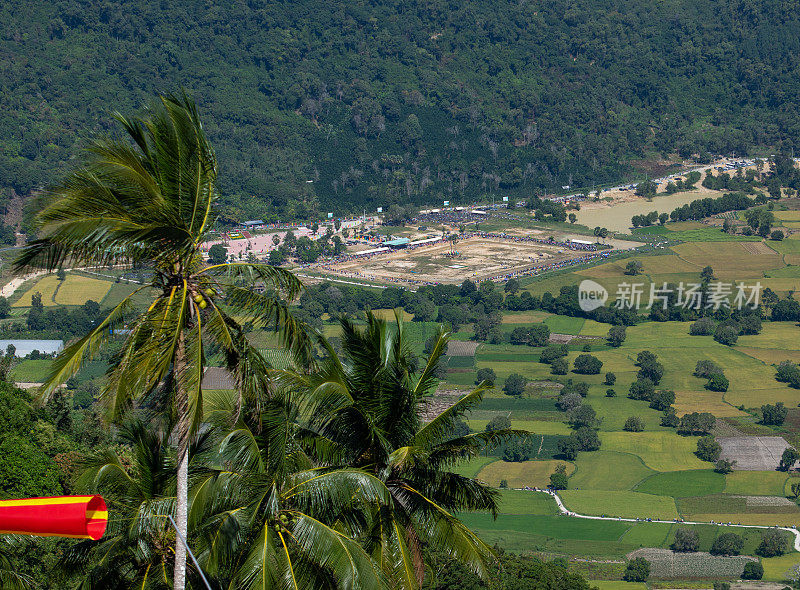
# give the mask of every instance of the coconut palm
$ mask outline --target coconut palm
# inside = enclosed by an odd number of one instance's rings
[[[438,383],[435,372],[450,335],[441,330],[419,373],[402,320],[397,316],[396,328],[368,312],[366,328],[362,331],[347,319],[342,319],[341,353],[337,354],[327,342],[321,341],[328,353],[311,376],[297,371],[284,371],[281,378],[288,386],[305,391],[309,401],[304,410],[308,417],[307,431],[318,438],[318,447],[331,465],[347,465],[368,471],[384,482],[391,495],[391,504],[374,509],[364,544],[397,587],[416,588],[423,582],[425,563],[424,547],[432,547],[454,558],[484,577],[495,558],[493,551],[455,516],[455,512],[484,510],[496,515],[498,492],[474,480],[449,471],[450,467],[477,454],[488,445],[495,445],[521,433],[506,430],[457,437],[453,436],[455,420],[480,403],[487,387],[483,384],[441,413],[431,415],[430,401]]]
[[[273,392],[263,404],[259,415],[241,414],[237,423],[222,437],[217,454],[209,464],[208,475],[194,482],[190,522],[195,533],[197,553],[207,575],[215,580],[219,588],[254,589],[283,588],[297,590],[303,588],[369,590],[389,587],[382,571],[356,540],[363,535],[367,512],[389,503],[389,492],[381,481],[365,471],[351,468],[321,468],[317,466],[301,442],[302,434],[297,424],[297,407],[290,393]],[[208,420],[223,430],[235,403],[225,391],[214,392]]]
[[[171,430],[170,425],[134,418],[121,422],[117,429],[117,440],[122,444],[115,449],[105,449],[86,461],[86,469],[76,483],[76,488],[93,493],[102,493],[111,513],[105,535],[101,541],[82,541],[70,549],[62,566],[69,572],[81,572],[80,590],[113,590],[126,588],[169,589],[172,569],[174,535],[165,516],[173,510],[175,501],[175,451],[167,441]]]
[[[144,396],[153,396],[155,407],[175,413],[173,440],[177,446],[176,522],[181,533],[186,536],[188,501],[188,446],[200,423],[203,410],[202,378],[208,346],[221,353],[236,379],[240,407],[251,401],[257,411],[257,392],[267,388],[266,361],[247,342],[242,327],[233,317],[245,316],[255,326],[270,326],[279,332],[285,345],[302,356],[306,341],[301,327],[291,316],[285,303],[298,295],[302,284],[289,272],[265,265],[234,263],[204,267],[200,248],[215,220],[214,206],[218,196],[216,159],[203,130],[196,106],[187,96],[162,96],[142,118],[116,117],[132,141],[101,140],[90,146],[85,164],[47,192],[36,218],[40,238],[29,242],[15,262],[16,272],[23,273],[35,268],[80,267],[86,265],[132,265],[151,270],[150,281],[117,305],[90,333],[73,343],[57,358],[41,393],[45,399],[112,337],[112,330],[126,322],[128,331],[102,394],[115,418]],[[174,590],[184,589],[186,553],[181,543],[175,543]],[[148,310],[131,317],[132,297],[139,292],[153,296]],[[257,281],[269,291],[261,295],[248,287]]]
[[[4,590],[33,590],[35,586],[33,581],[30,577],[20,573],[16,570],[13,563],[7,556],[5,552],[23,544],[18,537],[11,535],[4,535],[0,537],[0,587]]]

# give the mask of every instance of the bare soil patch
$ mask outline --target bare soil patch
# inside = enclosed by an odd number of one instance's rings
[[[774,470],[778,467],[782,453],[789,446],[785,439],[775,436],[738,436],[736,437],[721,437],[717,439],[722,448],[721,458],[736,461],[735,469],[749,471],[765,471]]]

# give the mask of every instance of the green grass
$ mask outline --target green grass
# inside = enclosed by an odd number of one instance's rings
[[[598,590],[647,590],[646,584],[637,582],[613,581],[594,580],[589,582],[591,585],[598,588]]]
[[[641,547],[659,547],[664,544],[669,535],[673,525],[666,523],[638,523],[630,529],[619,541]]]
[[[639,433],[623,432],[600,432],[603,451],[616,451],[638,455],[649,468],[658,471],[678,471],[690,469],[706,469],[709,465],[697,458],[694,454],[697,442],[696,437],[683,437],[671,432],[643,432]]]
[[[637,456],[625,453],[613,452],[601,450],[593,453],[580,453],[575,462],[576,470],[569,480],[569,488],[581,490],[629,490],[642,480],[651,476],[654,472],[643,464],[642,460]]]
[[[568,334],[575,335],[579,334],[584,322],[584,318],[577,318],[557,315],[555,316],[551,316],[545,319],[544,322],[550,329],[552,333]]]
[[[534,434],[543,435],[561,435],[568,436],[573,431],[568,425],[563,422],[555,421],[533,420],[515,420],[512,415],[511,423],[511,427],[515,429],[526,430]],[[467,423],[473,431],[480,432],[484,431],[489,420],[474,419],[470,418]]]
[[[496,529],[526,533],[534,532],[539,535],[564,539],[572,539],[584,541],[616,541],[631,527],[630,523],[611,521],[598,521],[560,516],[510,515],[500,515],[495,522],[489,514],[465,514],[460,516],[465,524],[474,530]]]
[[[497,458],[493,457],[474,457],[468,461],[457,465],[451,468],[450,470],[460,475],[467,477],[474,478],[482,468],[491,463],[497,461]]]
[[[582,490],[566,490],[561,493],[562,500],[567,507],[576,512],[583,514],[615,516],[630,518],[651,518],[665,520],[677,519],[678,513],[674,500],[668,497],[626,491]]]
[[[52,360],[33,360],[27,359],[19,362],[11,371],[11,377],[13,381],[20,383],[34,383],[44,381],[49,371]]]
[[[712,470],[701,470],[677,471],[652,475],[637,485],[635,491],[656,495],[673,497],[700,496],[721,493],[725,486],[725,476],[717,473]]]
[[[574,465],[568,462],[553,460],[533,460],[518,462],[508,462],[500,460],[488,464],[477,473],[476,478],[494,487],[498,487],[504,479],[510,488],[521,488],[525,486],[543,488],[547,487],[550,483],[550,476],[557,471],[558,466],[565,466],[567,475],[574,471]]]
[[[499,512],[503,514],[520,515],[557,515],[559,512],[555,500],[549,495],[542,493],[513,490],[500,490],[501,498],[499,504]]]
[[[768,495],[781,496],[785,494],[785,485],[789,479],[785,473],[776,471],[735,471],[725,476],[726,482],[724,492],[728,494],[743,495]]]

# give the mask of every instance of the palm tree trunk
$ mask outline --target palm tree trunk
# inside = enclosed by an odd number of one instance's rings
[[[174,367],[176,388],[177,432],[178,462],[176,500],[176,513],[175,518],[178,531],[183,538],[188,540],[188,429],[188,395],[183,377],[186,369],[184,334],[181,329],[178,339]],[[173,579],[173,590],[184,590],[186,578],[186,548],[176,534],[175,557]]]
[[[176,523],[179,531],[184,539],[188,539],[187,533],[188,525],[188,449],[183,449],[180,456],[178,465],[177,478]],[[185,586],[186,570],[186,548],[176,535],[175,557],[173,585],[173,590],[184,590]]]

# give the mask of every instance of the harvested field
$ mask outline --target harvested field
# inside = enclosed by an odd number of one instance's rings
[[[722,448],[721,458],[736,461],[734,469],[748,471],[767,471],[777,469],[782,453],[789,446],[785,439],[775,436],[745,436],[743,437],[719,437],[718,441]]]
[[[42,303],[45,307],[59,305],[83,305],[86,301],[91,300],[98,302],[102,301],[114,283],[67,272],[65,281],[59,281],[55,275],[46,275],[37,282],[11,306],[16,307],[30,307],[32,295],[38,291],[42,296]]]
[[[682,259],[697,266],[698,271],[710,263],[714,270],[715,275],[721,280],[742,280],[748,278],[761,278],[764,270],[779,268],[784,266],[781,255],[760,242],[696,242],[677,245],[672,248]],[[752,252],[746,249],[754,246],[756,250]]]
[[[472,237],[457,243],[455,247],[459,254],[455,256],[450,256],[451,248],[450,243],[440,243],[411,250],[399,250],[367,259],[356,259],[328,266],[327,270],[337,274],[378,281],[386,281],[401,284],[440,283],[460,283],[467,278],[478,280],[526,270],[538,266],[552,264],[584,256],[586,252],[570,250],[559,246],[526,242],[515,242],[490,238]]]
[[[473,341],[460,341],[452,340],[448,343],[447,352],[447,356],[474,356],[477,349],[481,343]]]
[[[629,558],[644,557],[651,565],[651,577],[667,579],[682,577],[698,578],[723,577],[740,577],[746,563],[752,561],[759,561],[755,557],[741,556],[729,557],[713,556],[708,553],[678,553],[668,549],[644,548],[628,554]]]
[[[574,464],[564,461],[549,460],[539,461],[508,462],[500,460],[488,464],[477,473],[476,478],[497,488],[502,480],[506,480],[510,488],[520,488],[526,486],[543,488],[550,484],[550,475],[556,472],[556,468],[560,465],[565,465],[567,475],[572,474],[575,470]]]

